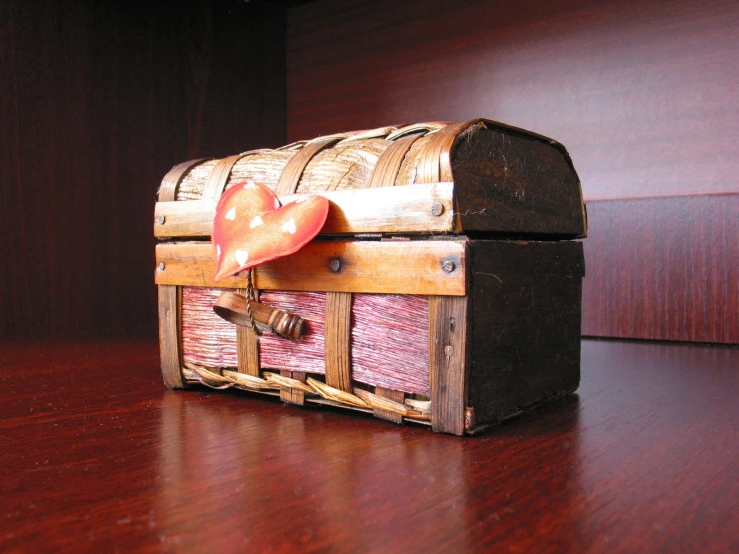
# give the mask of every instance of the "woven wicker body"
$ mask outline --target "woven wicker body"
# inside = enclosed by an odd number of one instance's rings
[[[173,389],[197,383],[277,395],[290,404],[325,403],[364,411],[395,422],[410,421],[432,425],[433,430],[461,435],[574,390],[579,382],[579,334],[581,278],[584,272],[581,243],[569,240],[586,235],[584,208],[578,179],[565,148],[550,139],[493,122],[479,120],[463,123],[426,123],[321,137],[277,149],[248,152],[221,160],[200,160],[178,165],[162,180],[153,228],[158,239],[156,281],[160,289],[160,333],[164,382]],[[240,274],[215,284],[211,281],[214,265],[209,239],[215,202],[227,187],[249,178],[267,185],[285,202],[301,194],[322,194],[331,201],[330,214],[321,236],[298,253],[257,268],[254,278],[264,304],[301,312],[310,331],[298,342],[267,335],[258,340],[251,328],[232,325],[213,314],[212,305],[222,289],[245,292],[247,278]]]

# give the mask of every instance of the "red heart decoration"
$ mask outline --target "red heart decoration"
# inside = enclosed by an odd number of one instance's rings
[[[212,237],[217,261],[216,273],[213,280],[217,281],[241,271],[293,253],[309,242],[319,233],[327,218],[329,203],[325,197],[308,195],[282,207],[275,193],[263,185],[249,180],[232,186],[221,197],[216,208]]]

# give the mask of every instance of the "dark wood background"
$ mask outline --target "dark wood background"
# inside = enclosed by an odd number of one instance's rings
[[[154,279],[153,205],[160,180],[172,165],[191,158],[226,155],[257,147],[282,145],[285,140],[284,10],[271,5],[256,6],[236,1],[202,2],[128,2],[12,0],[0,3],[0,159],[0,337],[156,336],[156,301]]]
[[[375,127],[395,122],[485,117],[527,128],[561,141],[569,149],[580,176],[589,210],[590,238],[585,241],[587,275],[584,283],[583,330],[586,335],[739,343],[739,265],[737,221],[739,217],[739,158],[735,154],[739,131],[739,40],[739,2],[709,0],[675,1],[639,0],[610,1],[572,0],[514,2],[470,0],[368,0],[358,1],[320,0],[289,10],[287,35],[288,137],[291,141],[337,131]]]
[[[551,136],[568,146],[581,177],[590,215],[583,329],[587,335],[739,343],[737,236],[739,162],[734,154],[739,134],[738,91],[739,9],[737,2],[629,0],[619,2],[564,0],[548,3],[459,0],[359,1],[317,0],[285,9],[273,3],[227,0],[193,3],[11,0],[0,4],[0,232],[0,337],[155,336],[156,324],[151,217],[156,188],[163,174],[175,163],[195,157],[225,155],[321,134],[406,121],[491,117]]]

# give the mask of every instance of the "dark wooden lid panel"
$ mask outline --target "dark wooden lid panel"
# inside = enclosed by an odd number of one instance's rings
[[[569,156],[561,144],[541,136],[489,122],[485,126],[479,125],[471,127],[457,138],[451,157],[457,218],[457,230],[461,232],[494,232],[503,235],[535,235],[544,237],[554,235],[572,238],[585,237],[587,230],[580,183]]]

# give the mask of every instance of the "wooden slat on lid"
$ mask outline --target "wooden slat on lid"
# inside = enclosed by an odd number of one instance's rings
[[[428,143],[425,146],[421,155],[421,159],[418,165],[419,173],[417,183],[427,183],[438,182],[442,179],[442,175],[447,176],[447,180],[452,181],[451,165],[449,159],[448,152],[453,144],[456,137],[474,122],[466,122],[462,123],[453,123],[446,126],[430,136]],[[447,156],[441,156],[446,150]]]
[[[213,168],[204,186],[202,200],[208,201],[211,200],[217,200],[222,194],[234,165],[242,158],[249,154],[241,154],[232,156],[220,160]]]
[[[208,158],[202,158],[184,162],[173,167],[164,177],[161,182],[158,197],[159,202],[170,201],[176,200],[177,189],[186,174],[194,167],[208,160]]]
[[[326,381],[328,385],[347,392],[351,392],[351,317],[352,293],[326,292],[325,348]]]
[[[369,188],[387,187],[394,186],[402,164],[406,155],[415,141],[423,135],[418,134],[401,138],[395,142],[381,154],[374,168],[370,179]]]
[[[429,133],[434,132],[449,124],[451,122],[422,122],[398,127],[397,131],[391,133],[387,136],[387,140],[395,141],[402,137],[421,132],[424,132],[424,136]]]
[[[296,192],[300,179],[305,168],[310,161],[316,154],[338,142],[349,135],[339,136],[326,137],[308,142],[298,153],[293,156],[285,167],[275,190],[275,193],[279,195],[293,194]]]

